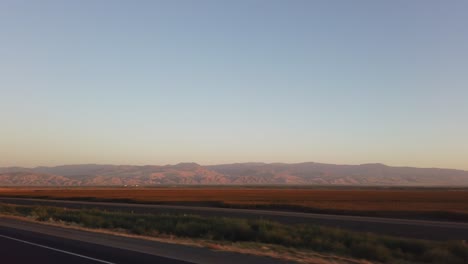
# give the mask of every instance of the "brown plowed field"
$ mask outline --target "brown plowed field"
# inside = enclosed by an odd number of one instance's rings
[[[70,188],[66,189],[48,188],[2,188],[0,192],[0,196],[59,199],[109,201],[166,204],[173,204],[196,205],[226,207],[276,209],[331,213],[350,213],[381,216],[395,216],[428,215],[437,215],[437,218],[445,218],[448,214],[450,219],[458,218],[464,220],[468,215],[468,190],[417,190],[351,189],[342,190],[336,189],[311,189],[225,188],[221,189],[209,188]]]

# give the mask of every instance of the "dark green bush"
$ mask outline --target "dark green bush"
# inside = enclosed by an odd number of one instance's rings
[[[359,242],[359,243],[352,245],[350,249],[351,255],[358,258],[371,259],[380,261],[384,261],[384,262],[389,260],[392,259],[392,255],[390,251],[387,247],[378,244],[374,244],[370,242]]]
[[[462,259],[452,254],[448,249],[442,248],[433,248],[423,254],[422,258],[425,262],[430,263],[440,263],[463,264],[467,264]]]

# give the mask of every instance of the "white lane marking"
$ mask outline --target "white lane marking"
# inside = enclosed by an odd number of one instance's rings
[[[91,260],[102,263],[111,264],[116,264],[111,262],[110,262],[94,258],[71,252],[54,248],[38,244],[22,240],[7,236],[1,235],[0,236],[1,237],[19,242],[35,246],[51,250],[79,257]]]

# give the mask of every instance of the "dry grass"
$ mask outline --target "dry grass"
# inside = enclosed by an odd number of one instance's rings
[[[457,216],[463,220],[468,214],[468,190],[419,190],[409,189],[405,190],[359,189],[354,190],[324,189],[277,189],[225,188],[221,189],[207,188],[72,188],[2,188],[0,192],[0,196],[35,197],[61,199],[74,199],[112,201],[125,201],[143,203],[160,203],[193,204],[219,206],[250,208],[250,207],[307,211],[355,213],[360,213],[373,215],[381,213],[394,214],[396,216],[408,214],[433,214]]]

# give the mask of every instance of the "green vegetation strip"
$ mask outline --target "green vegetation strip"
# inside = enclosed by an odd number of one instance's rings
[[[216,241],[243,242],[253,242],[270,244],[339,255],[390,263],[468,263],[468,247],[464,241],[453,241],[441,242],[399,238],[370,234],[366,234],[308,224],[294,225],[287,225],[265,220],[253,220],[217,217],[204,217],[193,215],[145,214],[135,214],[124,212],[108,212],[96,209],[88,210],[74,210],[55,207],[33,206],[24,206],[4,204],[0,204],[0,213],[4,214],[34,218],[39,221],[58,221],[71,224],[77,224],[87,228],[115,229],[124,230],[130,233],[149,236],[168,235],[174,235],[179,237],[205,239]]]

